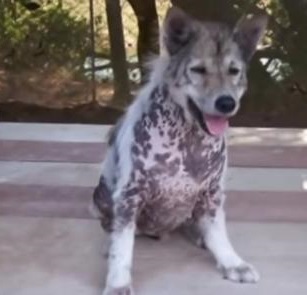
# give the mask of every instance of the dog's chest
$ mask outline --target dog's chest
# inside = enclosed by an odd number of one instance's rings
[[[150,114],[142,119],[135,128],[135,142],[132,147],[135,178],[136,185],[140,187],[145,192],[143,195],[143,207],[140,223],[145,230],[151,232],[161,231],[174,228],[191,216],[194,207],[199,197],[204,190],[208,190],[211,182],[219,182],[223,169],[225,158],[225,149],[223,140],[211,137],[207,135],[197,126],[191,126],[186,124],[176,109],[172,109],[162,115],[161,111],[154,115]]]

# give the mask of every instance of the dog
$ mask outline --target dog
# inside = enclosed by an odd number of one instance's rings
[[[228,238],[223,207],[225,200],[224,181],[227,164],[227,150],[225,138],[229,118],[236,114],[240,106],[240,101],[247,88],[247,67],[266,29],[267,17],[263,15],[245,16],[232,28],[223,23],[199,22],[177,7],[172,7],[167,12],[161,33],[161,52],[153,67],[150,80],[144,87],[111,132],[100,179],[93,196],[94,203],[100,214],[102,227],[109,233],[108,270],[103,295],[133,295],[131,272],[134,243],[136,233],[158,238],[178,228],[187,226],[196,233],[198,238],[214,256],[225,279],[239,282],[253,283],[258,281],[259,275],[255,268],[244,260],[237,254]]]

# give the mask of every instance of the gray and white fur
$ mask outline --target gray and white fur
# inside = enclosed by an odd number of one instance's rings
[[[217,135],[211,134],[206,122],[206,116],[217,117],[226,120],[238,112],[241,97],[247,89],[246,68],[265,30],[267,19],[263,16],[243,17],[233,29],[219,23],[205,23],[196,21],[178,8],[174,7],[168,11],[161,34],[162,38],[161,53],[153,67],[150,81],[140,92],[123,117],[114,128],[110,137],[108,150],[104,161],[100,180],[94,194],[94,204],[99,209],[102,226],[110,235],[108,258],[108,270],[105,289],[103,295],[129,295],[133,294],[131,273],[134,243],[136,233],[159,237],[180,227],[192,228],[198,234],[198,238],[213,255],[224,277],[233,281],[252,283],[258,281],[259,275],[253,266],[245,262],[233,249],[227,234],[224,209],[225,196],[223,184],[227,165],[227,152],[224,134]]]

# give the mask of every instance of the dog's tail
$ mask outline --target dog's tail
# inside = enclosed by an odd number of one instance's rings
[[[113,218],[113,204],[111,192],[108,187],[105,181],[103,176],[101,176],[99,183],[95,189],[93,195],[89,208],[89,210],[92,216],[101,220],[101,223],[103,227],[106,231],[110,231],[111,229]]]
[[[100,219],[102,216],[101,212],[98,207],[97,204],[97,197],[98,191],[97,193],[98,187],[99,186],[97,186],[94,191],[93,196],[90,200],[90,201],[89,205],[88,210],[91,216],[96,219]]]

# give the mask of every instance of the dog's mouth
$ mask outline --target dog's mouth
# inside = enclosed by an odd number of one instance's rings
[[[204,119],[207,129],[211,135],[219,136],[225,133],[225,132],[229,125],[228,119],[224,117],[222,117],[207,115],[205,113],[204,118]]]
[[[196,105],[191,98],[188,98],[188,105],[191,112],[202,128],[203,130],[211,135],[216,136],[220,136],[224,134],[229,125],[229,122],[227,117],[217,116],[205,114],[202,113]]]

